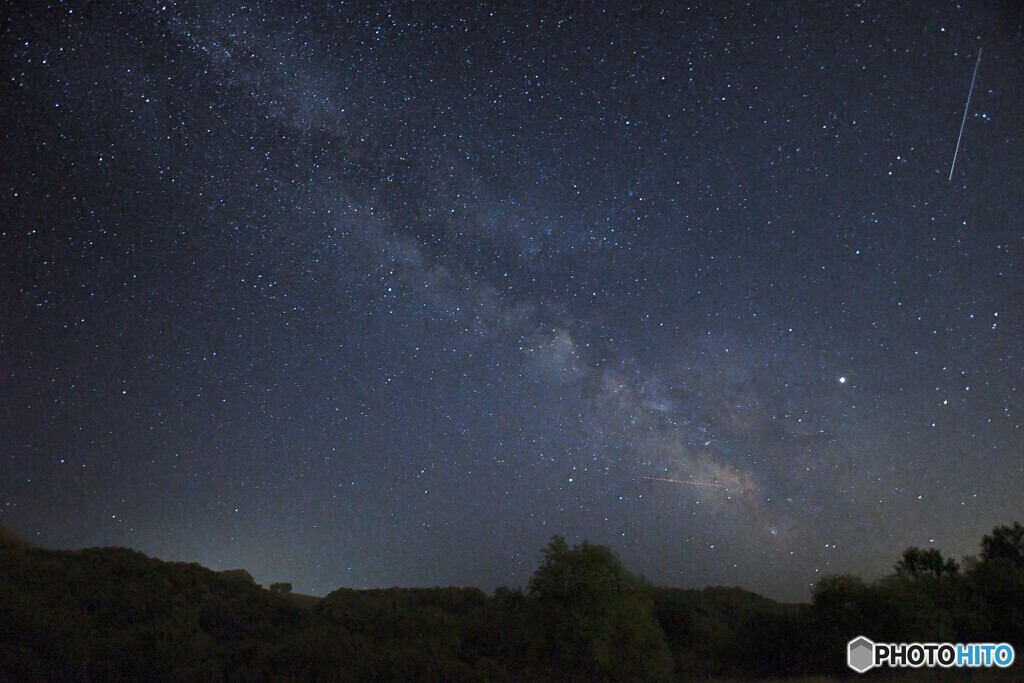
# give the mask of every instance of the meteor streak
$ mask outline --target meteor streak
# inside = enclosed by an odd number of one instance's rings
[[[726,489],[724,485],[720,484],[687,480],[647,476],[642,476],[638,478],[654,481],[659,481],[679,484],[683,484],[700,487]]]
[[[978,56],[976,62],[967,100],[958,138],[954,155],[950,171],[949,180],[951,181],[953,174],[958,153],[968,113],[971,97],[974,87],[981,56],[981,48],[979,48]]]

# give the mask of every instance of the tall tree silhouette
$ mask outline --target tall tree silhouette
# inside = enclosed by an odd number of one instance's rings
[[[900,560],[896,563],[895,568],[897,574],[912,577],[916,577],[924,575],[930,575],[938,577],[957,574],[960,570],[959,564],[953,558],[944,558],[939,550],[933,548],[925,550],[915,547],[909,547],[904,551]]]
[[[570,549],[563,538],[555,536],[544,550],[544,560],[529,583],[528,592],[540,606],[543,657],[555,665],[554,675],[563,680],[666,680],[671,673],[672,659],[663,632],[654,617],[651,599],[645,584],[627,571],[609,549],[585,542]]]
[[[1019,568],[1024,568],[1024,527],[1018,521],[1009,526],[1003,525],[995,527],[991,535],[985,535],[982,540],[982,551],[981,556],[984,561],[990,561],[1000,559],[1008,560]]]

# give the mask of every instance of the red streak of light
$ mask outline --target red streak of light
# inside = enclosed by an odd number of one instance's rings
[[[683,484],[701,487],[726,489],[726,487],[721,484],[683,480],[668,478],[646,476],[642,476],[639,478],[654,481],[659,481],[671,483]]]

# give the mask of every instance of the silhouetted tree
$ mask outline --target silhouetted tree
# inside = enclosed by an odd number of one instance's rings
[[[1007,641],[1019,648],[1024,648],[1024,528],[1018,521],[1009,526],[1005,525],[995,527],[990,535],[982,537],[980,560],[973,563],[966,575],[970,591],[977,600],[971,625],[975,628],[972,640],[998,640]]]
[[[554,665],[553,675],[564,680],[662,680],[670,677],[672,660],[663,632],[653,615],[652,602],[645,584],[624,569],[613,553],[605,547],[583,543],[570,549],[562,537],[554,537],[545,549],[542,563],[529,582],[528,594],[537,601],[542,619],[542,657]]]
[[[1012,526],[1003,525],[995,527],[991,535],[985,535],[981,542],[982,549],[981,556],[983,561],[990,561],[1000,559],[1007,560],[1019,568],[1024,568],[1024,527],[1018,522],[1014,522]]]
[[[916,547],[909,547],[904,551],[901,559],[896,563],[895,568],[897,574],[915,578],[926,574],[938,577],[958,574],[960,570],[959,564],[952,558],[945,559],[939,550],[935,549],[922,550]]]
[[[292,589],[292,584],[287,582],[278,582],[270,584],[269,589],[270,591],[275,593],[286,594],[291,593]]]

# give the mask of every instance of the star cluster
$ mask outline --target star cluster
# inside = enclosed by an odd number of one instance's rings
[[[298,591],[322,594],[338,586],[523,585],[552,533],[608,545],[635,571],[668,586],[740,585],[776,598],[803,599],[820,575],[848,571],[877,576],[906,545],[936,545],[952,556],[971,552],[983,532],[1024,515],[1022,220],[1024,216],[1024,18],[1012,3],[637,4],[327,3],[317,10],[278,4],[157,2],[119,9],[80,2],[12,9],[2,28],[0,284],[0,520],[48,547],[123,544],[160,557],[249,569],[259,582],[290,580]],[[984,50],[952,181],[949,167],[978,49]]]

